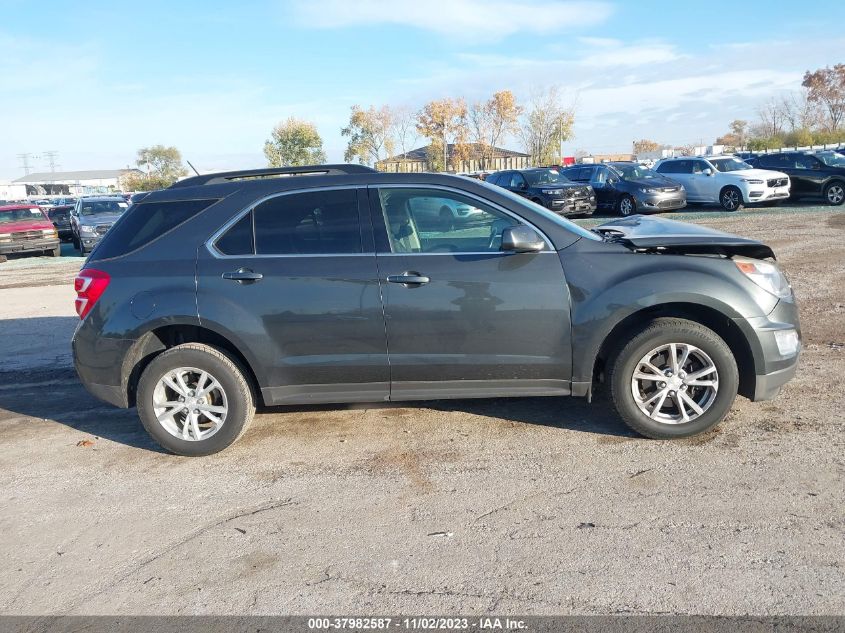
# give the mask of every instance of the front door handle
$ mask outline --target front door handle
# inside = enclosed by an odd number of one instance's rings
[[[223,279],[238,281],[240,283],[252,283],[262,279],[264,274],[254,272],[250,269],[242,267],[236,271],[230,272],[225,272],[221,275]]]
[[[419,274],[418,272],[408,271],[400,275],[391,275],[387,277],[387,281],[391,283],[397,283],[413,287],[429,283],[431,278]]]

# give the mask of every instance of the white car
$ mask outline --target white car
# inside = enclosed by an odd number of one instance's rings
[[[735,156],[709,156],[707,157],[684,157],[663,159],[657,165],[654,170],[683,184],[685,188],[688,202],[707,203],[718,203],[727,211],[739,210],[745,204],[758,203],[789,198],[790,178],[781,172],[753,168]]]

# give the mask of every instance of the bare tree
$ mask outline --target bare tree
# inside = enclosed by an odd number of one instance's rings
[[[783,127],[785,120],[784,114],[781,105],[775,98],[771,98],[757,109],[759,121],[758,125],[756,129],[765,137],[777,137],[783,135]]]
[[[414,148],[419,139],[419,134],[417,128],[417,113],[408,106],[398,106],[393,109],[393,117],[391,131],[390,131],[394,146],[399,155],[404,156]]]
[[[530,154],[532,163],[536,165],[552,164],[558,155],[561,143],[571,138],[574,121],[574,106],[564,106],[560,93],[556,85],[534,93],[530,101],[527,112],[523,115],[518,133],[525,151]]]
[[[811,130],[817,127],[820,122],[820,115],[817,104],[810,100],[808,90],[805,89],[800,91],[794,91],[784,95],[781,98],[781,107],[784,119],[791,132],[795,132],[803,130]]]

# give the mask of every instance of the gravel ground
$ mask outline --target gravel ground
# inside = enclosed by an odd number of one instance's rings
[[[558,614],[581,613],[842,614],[845,592],[845,509],[843,418],[845,383],[845,217],[843,210],[788,208],[728,214],[703,211],[682,216],[720,229],[763,239],[774,246],[799,298],[806,347],[797,378],[771,403],[750,403],[740,398],[726,421],[712,433],[691,440],[664,442],[633,437],[615,417],[603,396],[590,406],[580,400],[553,398],[422,403],[412,406],[299,407],[262,410],[242,440],[221,454],[201,459],[178,458],[158,451],[139,426],[134,413],[99,404],[84,392],[68,365],[67,338],[75,325],[69,281],[82,260],[13,260],[0,266],[0,559],[6,561],[0,581],[0,614],[141,614],[488,613]]]

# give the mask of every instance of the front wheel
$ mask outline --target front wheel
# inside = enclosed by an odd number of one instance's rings
[[[729,186],[723,189],[720,195],[720,204],[724,210],[733,212],[740,210],[743,206],[743,200],[741,191],[737,187]]]
[[[636,213],[636,203],[634,199],[629,195],[625,195],[618,201],[617,206],[617,210],[620,216],[628,216]]]
[[[61,241],[55,248],[48,251],[47,252],[48,256],[53,257],[59,257],[61,254]]]
[[[690,437],[707,431],[724,419],[737,396],[739,380],[735,358],[722,338],[708,328],[698,323],[682,319],[661,318],[653,321],[627,342],[621,349],[612,363],[609,378],[612,397],[616,410],[628,426],[642,435],[655,439],[669,439]]]
[[[824,191],[824,197],[827,203],[835,206],[842,205],[845,200],[845,185],[840,182],[835,182],[827,185]]]
[[[155,441],[171,453],[187,456],[201,456],[219,452],[234,442],[246,428],[255,411],[251,390],[242,371],[234,360],[216,348],[201,344],[187,343],[169,349],[157,356],[142,373],[137,390],[137,408],[142,424]]]
[[[81,250],[81,243],[79,239],[76,235],[77,234],[72,234],[71,240],[73,245],[74,249],[79,250]]]

